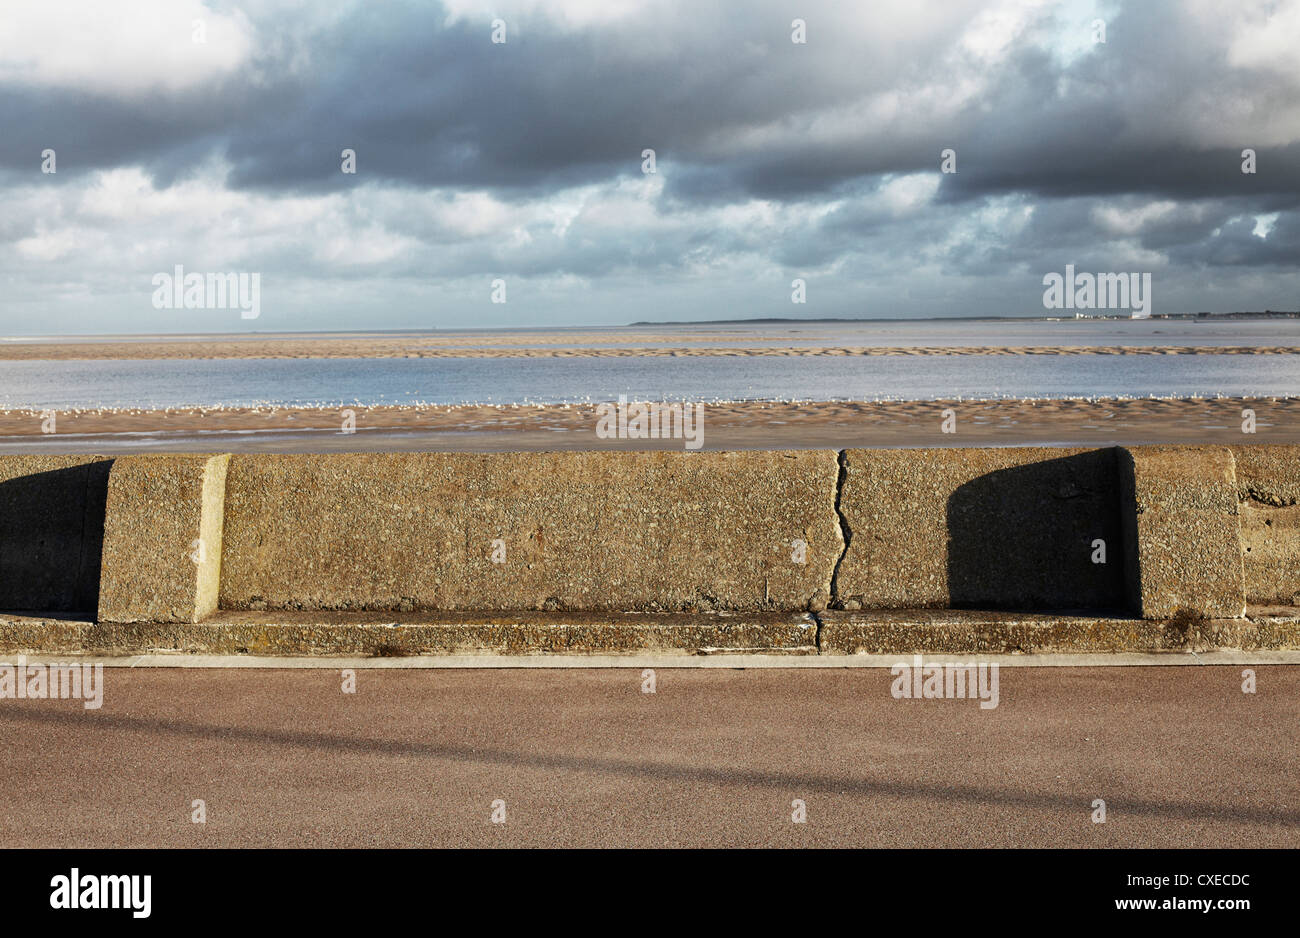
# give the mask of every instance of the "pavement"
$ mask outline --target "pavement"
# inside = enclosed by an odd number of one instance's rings
[[[7,847],[730,846],[983,847],[1300,847],[1300,753],[1295,744],[1300,707],[1300,667],[1255,665],[1256,694],[1243,693],[1242,664],[1177,667],[1021,667],[1001,669],[998,707],[982,710],[977,700],[895,700],[885,669],[657,669],[654,693],[644,693],[645,669],[357,669],[354,693],[345,693],[342,669],[107,668],[102,706],[88,711],[79,700],[0,699],[0,843]],[[1106,823],[1094,823],[1097,799],[1106,801]],[[793,823],[796,800],[806,808],[806,823]],[[201,799],[206,822],[192,821]]]

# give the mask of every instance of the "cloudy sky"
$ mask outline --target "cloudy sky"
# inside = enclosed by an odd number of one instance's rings
[[[1156,312],[1300,307],[1300,0],[871,0],[491,0],[315,2],[308,0],[43,0],[0,9],[0,327],[2,334],[534,326],[770,316],[879,317],[1042,314],[1043,274],[1065,269],[1151,272]],[[262,316],[250,321],[229,310],[155,310],[152,277],[179,264],[188,271],[260,273]],[[807,304],[791,304],[792,279],[806,280]],[[956,173],[939,171],[944,148],[956,151]],[[1242,173],[1244,148],[1256,150],[1257,173]],[[356,174],[341,172],[343,149],[356,151]],[[505,280],[507,303],[490,301],[495,279]],[[806,22],[806,43],[791,42],[793,20]],[[656,173],[643,173],[644,149],[655,150]],[[42,172],[44,150],[55,150],[55,173]],[[505,21],[505,43],[493,42],[493,20]]]

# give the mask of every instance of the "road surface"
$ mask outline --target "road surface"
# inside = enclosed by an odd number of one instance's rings
[[[651,695],[639,670],[361,670],[349,694],[339,670],[255,670],[106,669],[102,708],[88,711],[77,700],[0,700],[5,755],[0,764],[0,836],[6,846],[111,847],[168,846],[1005,846],[1300,846],[1300,667],[1258,667],[1256,694],[1243,693],[1240,667],[1002,668],[999,706],[982,710],[976,700],[895,700],[888,670],[658,670]],[[1094,800],[1106,801],[1106,823],[1094,823]],[[793,823],[797,800],[806,805],[806,823]],[[193,822],[201,800],[206,822]]]

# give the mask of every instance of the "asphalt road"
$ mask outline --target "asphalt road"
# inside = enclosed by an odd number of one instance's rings
[[[1240,667],[1002,668],[999,707],[983,711],[974,700],[894,700],[888,671],[658,670],[655,694],[644,693],[638,670],[358,671],[355,694],[344,694],[338,670],[106,670],[103,708],[86,711],[78,700],[0,700],[0,842],[7,846],[798,846],[1300,846],[1300,667],[1257,667],[1258,692],[1244,695]],[[1094,799],[1106,801],[1106,823],[1093,823]],[[806,803],[807,823],[792,823],[795,799]],[[206,823],[192,822],[196,798],[206,803]],[[492,823],[493,801],[504,801],[505,823]]]

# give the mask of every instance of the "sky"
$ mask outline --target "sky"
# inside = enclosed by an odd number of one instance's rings
[[[307,0],[44,0],[0,9],[0,335],[525,327],[761,317],[898,317],[1044,315],[1044,276],[1066,271],[1150,273],[1154,313],[1300,308],[1300,0],[871,0],[656,0],[371,0],[322,4]],[[261,299],[256,319],[231,308],[158,308],[155,276],[183,272],[257,274]],[[1254,173],[1242,172],[1245,149],[1254,151]]]

